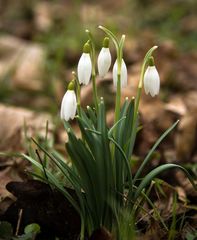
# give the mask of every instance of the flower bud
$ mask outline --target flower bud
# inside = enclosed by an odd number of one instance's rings
[[[92,68],[92,64],[90,54],[90,46],[87,42],[84,46],[82,55],[81,56],[79,60],[77,69],[79,82],[81,84],[85,84],[86,86],[89,82],[91,77]]]
[[[97,62],[98,66],[98,70],[99,74],[100,77],[104,77],[107,73],[108,72],[111,65],[111,55],[109,49],[109,38],[106,37],[103,42],[103,46],[99,54]]]
[[[150,93],[150,94],[153,98],[154,96],[159,94],[160,86],[160,78],[157,70],[154,64],[154,60],[152,56],[149,60],[149,65],[146,70],[144,76],[144,86],[145,92],[146,94]]]
[[[127,85],[127,68],[125,63],[123,59],[122,58],[121,69],[120,73],[121,77],[120,75],[121,88],[126,87]],[[117,59],[113,67],[113,82],[115,87],[117,87],[117,80],[118,68]]]
[[[61,119],[63,119],[67,121],[70,119],[73,119],[75,116],[77,108],[77,104],[76,95],[74,89],[74,83],[72,82],[71,81],[65,94],[62,100],[61,107],[60,115]]]

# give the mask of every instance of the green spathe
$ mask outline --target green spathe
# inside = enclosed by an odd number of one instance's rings
[[[90,48],[91,50],[90,45],[89,43],[85,43],[83,47],[83,53],[90,53]]]
[[[155,66],[154,59],[152,55],[150,58],[149,56],[148,65],[151,66]]]
[[[105,37],[103,41],[103,47],[105,48],[109,48],[109,38],[107,37]]]
[[[73,80],[69,83],[68,88],[68,90],[75,90],[75,80]]]

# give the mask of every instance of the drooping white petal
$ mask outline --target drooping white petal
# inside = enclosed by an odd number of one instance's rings
[[[97,62],[98,66],[98,70],[99,74],[100,77],[104,77],[107,73],[108,72],[111,65],[111,55],[109,49],[110,48],[105,48],[103,47],[100,52],[98,58]]]
[[[81,57],[80,58],[78,63],[78,67],[77,69],[79,82],[80,84],[84,84],[87,85],[89,83],[91,75],[92,69],[92,64],[91,60],[90,55],[89,53],[82,53]]]
[[[145,92],[146,94],[150,93],[150,94],[153,98],[154,96],[159,94],[160,86],[160,78],[157,70],[155,66],[148,66],[145,72],[144,77],[144,86]]]
[[[69,119],[73,119],[75,117],[77,106],[77,102],[75,92],[72,90],[67,90],[67,91],[64,96],[62,100],[61,107],[60,115],[61,119],[65,119],[67,122]]]
[[[123,59],[122,58],[121,69],[121,79],[120,77],[121,84],[121,88],[126,87],[127,85],[127,68],[125,63]],[[114,62],[113,71],[113,82],[115,87],[117,87],[117,70],[118,72],[117,59],[115,63]]]

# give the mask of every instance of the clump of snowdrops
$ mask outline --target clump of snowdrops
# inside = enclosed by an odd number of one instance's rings
[[[153,97],[159,93],[160,85],[160,80],[159,75],[154,63],[153,53],[157,48],[157,46],[152,47],[146,54],[142,64],[138,87],[136,95],[130,99],[127,97],[121,107],[121,94],[122,88],[127,87],[127,68],[123,58],[123,51],[125,36],[123,34],[120,40],[109,30],[103,26],[99,26],[106,36],[103,41],[103,45],[97,59],[95,49],[94,40],[92,35],[87,29],[88,41],[84,44],[82,56],[79,60],[77,70],[77,74],[73,73],[73,79],[69,84],[62,101],[60,114],[63,121],[68,137],[66,144],[66,148],[71,165],[59,154],[53,150],[47,149],[35,141],[40,150],[52,161],[64,176],[65,182],[62,181],[46,167],[40,162],[38,162],[30,156],[25,155],[23,156],[43,172],[43,176],[39,178],[53,186],[63,193],[80,215],[81,221],[81,228],[80,239],[83,240],[86,236],[90,236],[93,231],[101,227],[105,227],[108,231],[112,232],[116,240],[122,240],[131,239],[133,232],[136,215],[140,209],[140,205],[143,201],[148,199],[148,195],[146,191],[152,179],[162,172],[174,168],[178,168],[184,171],[194,186],[192,179],[186,169],[176,164],[164,164],[157,167],[144,176],[142,174],[144,169],[151,159],[153,153],[161,141],[178,125],[178,120],[164,132],[147,154],[142,163],[134,175],[132,175],[131,162],[136,136],[140,128],[139,121],[139,106],[140,98],[143,86],[146,93]],[[110,68],[112,60],[109,47],[109,41],[113,42],[116,50],[116,58],[113,68],[113,83],[116,89],[115,108],[115,116],[113,126],[109,128],[106,123],[106,112],[104,99],[97,94],[96,79],[96,66],[98,70],[99,77],[104,78]],[[94,106],[82,109],[80,102],[80,93],[81,85],[92,84],[93,92]],[[81,132],[81,138],[77,138],[69,122],[75,118]],[[73,198],[65,188],[66,182],[75,190],[77,200]]]

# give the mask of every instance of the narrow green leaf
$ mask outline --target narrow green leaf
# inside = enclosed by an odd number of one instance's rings
[[[99,215],[99,204],[98,204],[100,195],[98,197],[97,183],[95,178],[96,174],[95,169],[95,165],[94,167],[95,162],[92,156],[88,150],[89,149],[85,148],[84,144],[80,139],[76,140],[75,136],[70,135],[69,138],[69,142],[66,144],[67,150],[72,160],[72,162],[80,175],[81,182],[83,186],[83,190],[84,190],[86,195],[89,207],[95,216],[95,220]]]
[[[110,130],[108,132],[108,136],[111,137],[112,137],[114,130],[118,127],[120,123],[126,119],[126,116],[125,116],[121,118],[110,128]]]
[[[94,110],[89,106],[87,106],[87,108],[88,114],[94,126],[96,126],[97,119],[96,118],[96,114]]]
[[[50,153],[46,150],[34,139],[32,139],[37,146],[47,155],[60,170],[68,180],[73,186],[77,187],[77,183],[80,187],[81,188],[82,186],[80,184],[81,181],[80,180],[77,175],[76,175],[74,171],[72,171],[70,167],[65,163],[64,159],[60,158],[60,154],[54,151],[52,154]],[[55,158],[53,155],[54,152]]]
[[[82,118],[85,123],[86,121],[86,125],[89,127],[87,128],[94,129],[94,123],[90,121],[92,120],[89,118],[88,117],[84,110],[82,108],[81,110],[81,120]]]
[[[194,182],[191,176],[187,170],[183,167],[179,165],[175,164],[164,164],[154,169],[145,176],[138,187],[134,195],[134,201],[137,200],[137,199],[141,193],[141,192],[152,180],[154,178],[159,174],[163,172],[163,171],[170,170],[172,168],[177,168],[183,171],[186,175],[195,189],[197,190],[197,187]]]
[[[128,177],[129,187],[129,195],[128,193],[129,197],[131,192],[132,194],[132,188],[133,184],[132,179],[132,175],[131,170],[128,159],[127,158],[127,157],[124,152],[120,145],[112,138],[109,138],[110,141],[112,141],[120,152],[124,160],[125,165],[127,170]]]

